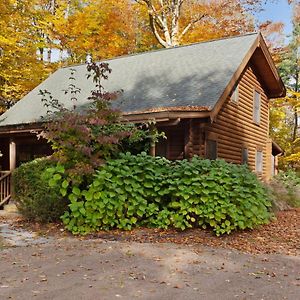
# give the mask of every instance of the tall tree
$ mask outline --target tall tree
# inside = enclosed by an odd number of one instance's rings
[[[135,22],[134,11],[129,0],[90,0],[88,3],[72,13],[65,19],[54,24],[57,39],[61,41],[61,45],[69,52],[70,57],[73,62],[84,62],[89,55],[95,60],[103,59],[134,52],[135,48]]]
[[[18,0],[2,0],[0,3],[0,85],[0,113],[19,99],[36,86],[45,76],[48,70],[43,65],[36,57],[36,45],[38,42],[35,35],[35,30],[32,25],[32,17],[34,14],[34,6],[32,1]]]
[[[294,3],[293,30],[290,43],[282,49],[281,56],[281,62],[279,65],[279,70],[282,78],[288,90],[285,98],[274,101],[271,108],[271,133],[274,138],[278,140],[286,151],[285,162],[289,163],[295,167],[300,167],[300,133],[299,129],[300,121],[299,123],[300,113],[300,4]]]
[[[61,42],[55,34],[55,25],[65,22],[67,16],[75,11],[79,7],[84,4],[84,0],[2,0],[0,3],[0,105],[0,114],[31,90],[50,74],[49,73],[59,66],[53,62],[54,53],[57,57],[57,52],[62,50]]]
[[[38,47],[40,59],[49,62],[53,61],[54,59],[58,60],[62,60],[62,53],[65,49],[63,33],[66,31],[69,18],[88,5],[87,0],[36,0],[34,21],[33,23],[40,41]]]
[[[177,46],[183,43],[205,40],[210,38],[235,34],[253,30],[253,23],[247,14],[246,10],[241,1],[237,0],[231,1],[225,0],[209,1],[209,2],[193,0],[134,0],[140,5],[146,7],[152,32],[159,43],[166,48]],[[186,38],[193,30],[194,32],[197,27],[197,33]]]

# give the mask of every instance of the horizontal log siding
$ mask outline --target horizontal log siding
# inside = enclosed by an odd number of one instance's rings
[[[237,104],[230,101],[230,97],[227,99],[215,120],[207,129],[208,131],[217,135],[218,147],[218,158],[222,158],[229,162],[241,164],[242,160],[242,148],[248,148],[249,156],[249,165],[252,170],[255,171],[255,161],[256,149],[261,149],[263,152],[263,173],[259,176],[264,179],[268,178],[269,166],[269,147],[267,147],[269,130],[269,106],[267,97],[256,76],[252,68],[249,66],[244,73],[239,83],[239,99]],[[255,89],[261,93],[261,107],[260,124],[258,125],[253,122],[253,97]]]

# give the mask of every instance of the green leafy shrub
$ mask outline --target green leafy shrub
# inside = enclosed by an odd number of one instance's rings
[[[71,185],[70,181],[58,177],[52,176],[53,185],[60,181],[62,195],[68,195],[70,202],[69,209],[62,218],[66,228],[75,234],[83,234],[102,229],[118,228],[128,230],[137,226],[143,226],[163,228],[173,227],[183,230],[190,227],[212,228],[217,235],[228,233],[236,229],[252,228],[258,225],[267,223],[270,217],[269,208],[272,204],[268,199],[266,191],[255,175],[244,166],[233,165],[220,160],[214,161],[205,160],[195,157],[190,161],[184,160],[173,163],[163,158],[149,156],[143,153],[135,156],[128,154],[121,154],[119,159],[109,161],[96,172],[92,184],[86,189]]]
[[[239,229],[253,228],[258,225],[268,222],[270,217],[269,208],[271,204],[267,196],[266,190],[256,176],[245,166],[229,164],[222,160],[213,161],[200,159],[196,157],[189,161],[184,160],[178,162],[173,169],[169,179],[168,187],[172,201],[167,205],[172,212],[172,223],[174,227],[179,228],[183,230],[187,227],[210,227],[215,231],[217,235],[231,232],[232,230]]]
[[[270,184],[270,192],[272,196],[274,210],[282,210],[287,209],[291,207],[300,207],[300,177],[294,170],[290,170],[285,172],[281,172],[276,176],[273,179]]]
[[[135,156],[128,154],[121,154],[120,159],[112,160],[108,161],[101,169],[96,172],[94,179],[88,190],[80,190],[78,186],[73,186],[69,195],[70,203],[70,211],[64,214],[63,220],[68,230],[73,232],[82,234],[100,229],[104,229],[119,228],[128,230],[135,226],[143,224],[147,225],[146,220],[160,211],[164,205],[163,196],[167,191],[164,180],[167,175],[169,161],[163,158],[153,157],[143,154]]]
[[[45,170],[54,164],[51,160],[44,158],[43,159],[39,159],[23,164],[13,172],[13,199],[15,200],[19,210],[27,219],[35,221],[44,222],[57,221],[67,208],[68,201],[61,196],[60,191],[60,185],[55,185],[49,188],[49,178],[44,177]]]

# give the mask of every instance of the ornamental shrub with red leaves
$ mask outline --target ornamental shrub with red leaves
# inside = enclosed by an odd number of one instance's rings
[[[91,96],[87,98],[90,102],[89,108],[79,112],[75,104],[71,110],[65,108],[58,99],[54,99],[49,91],[40,91],[44,105],[49,109],[48,114],[51,119],[45,126],[45,130],[42,134],[52,145],[54,151],[53,158],[65,166],[69,176],[81,178],[85,175],[91,175],[95,169],[104,163],[107,159],[116,157],[119,152],[129,150],[124,148],[124,145],[128,146],[146,139],[144,144],[147,145],[147,140],[150,140],[149,130],[143,130],[132,124],[128,124],[121,123],[121,115],[119,111],[115,110],[110,107],[111,101],[118,97],[119,91],[111,93],[105,91],[102,84],[102,80],[107,80],[111,70],[107,63],[91,63],[86,66],[89,73],[88,78],[92,79],[95,85],[95,89],[91,92]],[[81,91],[71,82],[64,94],[71,94],[71,99],[76,102],[77,95]],[[70,80],[74,80],[75,69],[71,69],[71,73]]]

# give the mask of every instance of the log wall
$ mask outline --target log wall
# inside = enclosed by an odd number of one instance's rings
[[[229,96],[224,104],[213,123],[206,129],[206,140],[212,134],[218,143],[217,152],[218,158],[222,158],[229,162],[240,164],[242,161],[242,148],[248,148],[249,166],[255,172],[255,163],[256,150],[263,151],[263,172],[257,175],[263,179],[269,179],[271,155],[269,144],[269,102],[256,74],[252,67],[248,65],[239,82],[239,98],[237,103],[231,101]],[[253,120],[254,94],[255,89],[261,94],[261,104],[260,123],[256,124]]]

